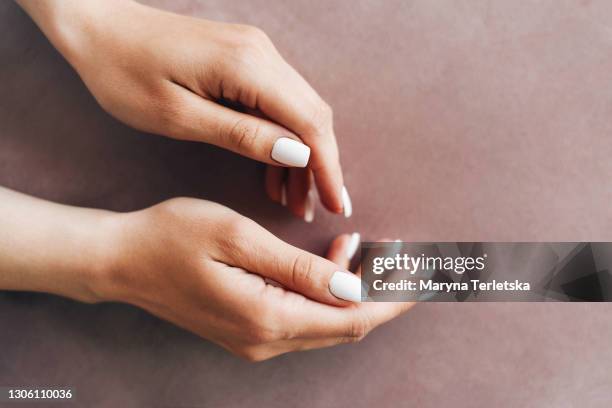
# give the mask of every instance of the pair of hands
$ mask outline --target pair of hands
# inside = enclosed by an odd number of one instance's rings
[[[175,138],[211,143],[268,164],[265,187],[271,199],[288,206],[292,212],[310,222],[314,216],[314,185],[325,208],[349,217],[353,209],[343,181],[330,108],[295,70],[284,61],[265,34],[252,27],[189,18],[146,7],[130,1],[18,0],[76,70],[101,106],[118,119],[138,129]],[[61,220],[60,212],[70,223],[99,231],[94,238],[84,230],[75,234],[86,239],[69,239],[60,249],[42,252],[48,257],[72,247],[68,265],[53,259],[40,260],[37,264],[64,265],[57,281],[31,285],[4,283],[6,288],[49,291],[85,301],[121,301],[131,303],[215,342],[249,360],[261,360],[290,351],[322,347],[361,339],[368,331],[411,307],[409,303],[351,303],[337,296],[355,300],[355,277],[348,274],[350,235],[341,235],[332,242],[327,260],[286,244],[252,221],[218,204],[180,197],[139,212],[119,214],[78,209],[44,203],[39,222],[48,224],[48,217]],[[92,269],[90,259],[80,261],[75,253],[94,254],[98,267]]]

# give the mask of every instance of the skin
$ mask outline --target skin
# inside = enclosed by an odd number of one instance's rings
[[[307,193],[314,179],[322,204],[332,212],[339,213],[343,211],[341,192],[343,181],[331,109],[301,76],[283,59],[267,36],[259,29],[245,25],[222,23],[172,14],[127,0],[17,0],[74,68],[101,106],[117,119],[140,130],[180,139],[210,143],[268,164],[265,189],[272,200],[280,202],[283,182],[287,186],[288,208],[302,218]],[[271,158],[272,145],[279,137],[288,137],[303,142],[311,148],[311,155],[307,168],[286,168]]]
[[[214,342],[234,353],[251,361],[261,361],[287,352],[332,346],[360,340],[374,328],[408,310],[413,303],[351,303],[335,298],[329,291],[328,285],[332,272],[349,267],[345,252],[350,236],[341,234],[331,244],[327,259],[314,255],[283,242],[254,222],[223,206],[207,201],[188,198],[173,199],[140,211],[125,213],[79,208],[56,204],[0,188],[0,289],[48,292],[88,303],[115,301],[130,303]],[[282,285],[268,283],[266,277]]]
[[[332,273],[347,268],[346,249],[350,236],[342,234],[333,241],[327,259],[303,251],[283,242],[252,221],[224,207],[208,201],[184,198],[173,199],[140,211],[120,213],[58,205],[0,188],[0,289],[48,292],[91,303],[117,301],[133,304],[255,362],[288,352],[322,347],[361,340],[370,330],[409,309],[411,303],[373,303],[353,304],[333,296],[328,289]],[[286,184],[288,206],[297,216],[304,216],[304,201],[314,181],[324,206],[337,213],[343,212],[341,193],[343,183],[330,108],[291,66],[284,61],[265,34],[253,27],[195,19],[157,10],[126,0],[18,0],[20,4],[75,69],[101,106],[116,118],[140,130],[175,138],[212,143],[268,164],[266,188],[272,200],[281,201],[281,185]],[[279,137],[290,137],[312,148],[307,169],[283,168],[270,157],[272,146]]]

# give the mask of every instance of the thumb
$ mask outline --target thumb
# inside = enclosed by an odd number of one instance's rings
[[[284,287],[317,301],[333,305],[344,306],[350,304],[346,301],[355,302],[361,302],[361,281],[358,277],[326,259],[295,247],[279,239],[264,229],[258,226],[260,230],[257,234],[249,233],[250,238],[239,248],[233,248],[232,256],[234,263],[247,270],[278,282]]]
[[[245,156],[265,163],[290,167],[306,167],[310,157],[310,148],[302,142],[300,138],[287,129],[268,120],[245,113],[239,112],[205,99],[189,91],[180,89],[178,93],[179,105],[184,107],[175,122],[181,122],[177,129],[173,129],[172,136],[177,138],[210,143]]]

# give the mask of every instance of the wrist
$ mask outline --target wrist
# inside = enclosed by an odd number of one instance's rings
[[[137,3],[130,0],[62,0],[58,1],[50,0],[17,0],[17,2],[31,17],[58,51],[73,65],[80,55],[85,52],[91,36],[97,32],[104,33],[103,25],[108,21],[113,21],[115,15],[122,13]]]
[[[119,220],[122,214],[105,211],[84,209],[79,208],[69,217],[55,244],[49,244],[49,257],[41,258],[42,262],[46,267],[38,271],[38,279],[32,279],[33,286],[25,289],[51,293],[88,303],[97,303],[112,300],[112,294],[109,283],[111,279],[119,250],[120,235]]]
[[[86,294],[87,299],[79,299],[91,303],[114,301],[126,301],[124,294],[126,283],[122,276],[125,269],[126,249],[126,238],[128,229],[127,225],[131,217],[129,213],[106,213],[94,220],[94,224],[91,228],[94,233],[88,235],[88,247],[93,259],[87,260],[78,268],[81,272],[78,281],[80,281],[83,289],[82,293]]]

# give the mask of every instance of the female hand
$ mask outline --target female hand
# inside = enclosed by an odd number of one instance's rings
[[[138,129],[179,139],[207,142],[269,164],[266,179],[266,190],[274,201],[286,203],[295,214],[311,221],[314,215],[314,197],[311,187],[313,174],[322,203],[330,210],[348,216],[353,211],[344,185],[330,108],[298,73],[279,54],[268,37],[260,30],[249,26],[215,22],[173,14],[125,0],[67,0],[59,2],[50,0],[18,0],[58,49],[74,67],[101,106],[118,119]]]
[[[301,250],[283,242],[255,223],[224,207],[207,201],[185,198],[173,199],[147,209],[131,213],[118,213],[59,205],[0,188],[0,290],[21,290],[53,293],[86,302],[120,301],[133,304],[189,330],[251,360],[261,360],[286,352],[327,346],[361,339],[371,329],[408,309],[411,303],[360,303],[360,279],[345,270],[358,242],[347,235],[341,235],[331,245],[328,260]]]
[[[360,279],[345,271],[355,246],[349,235],[341,235],[331,245],[328,260],[298,249],[280,240],[252,221],[222,206],[202,200],[178,198],[139,212],[117,215],[113,222],[115,259],[97,291],[101,299],[128,302],[217,343],[236,354],[257,361],[291,351],[323,347],[360,340],[372,329],[408,309],[412,303],[353,303],[337,298],[334,294],[356,301],[360,299]]]

